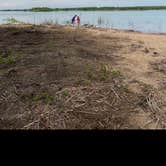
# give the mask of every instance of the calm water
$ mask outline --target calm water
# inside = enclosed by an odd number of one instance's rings
[[[91,11],[83,12],[85,11],[80,11],[72,12],[74,11],[62,12],[38,12],[40,13],[34,12],[0,12],[0,24],[4,24],[7,22],[3,20],[10,17],[13,17],[19,20],[27,23],[40,24],[46,21],[52,20],[53,21],[63,25],[70,21],[73,16],[73,15],[78,14],[81,18],[81,24],[92,24],[99,27],[104,27],[118,29],[132,29],[138,31],[150,33],[166,33],[166,10],[153,10],[151,11],[116,11],[112,12],[108,11]]]

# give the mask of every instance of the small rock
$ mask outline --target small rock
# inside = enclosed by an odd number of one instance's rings
[[[155,55],[157,55],[159,53],[155,51],[155,52],[152,53]]]
[[[145,48],[144,51],[145,53],[149,53],[150,52],[148,48]]]

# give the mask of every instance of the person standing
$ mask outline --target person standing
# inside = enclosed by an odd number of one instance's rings
[[[76,15],[72,18],[72,23],[73,25],[76,24],[79,26],[80,24],[80,17]]]
[[[73,26],[75,22],[75,18],[78,16],[76,14],[72,19],[72,22]]]
[[[77,21],[78,27],[80,24],[80,18],[81,17],[77,16]]]

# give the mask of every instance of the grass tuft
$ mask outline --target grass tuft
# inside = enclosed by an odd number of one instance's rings
[[[4,64],[8,65],[18,63],[16,62],[20,60],[22,56],[20,54],[16,53],[11,53],[8,55],[4,56],[0,56],[0,64]]]

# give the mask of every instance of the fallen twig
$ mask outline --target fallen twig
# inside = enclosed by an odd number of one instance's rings
[[[76,96],[77,95],[74,95],[72,96],[65,101],[65,105],[66,104]]]
[[[118,99],[121,100],[120,96],[117,94],[115,90],[111,87],[111,89]]]
[[[23,129],[28,128],[36,123],[37,123],[41,120],[37,120],[35,121],[34,121],[28,124],[21,129]]]
[[[81,113],[94,115],[101,115],[99,113],[95,113],[82,111],[77,111],[75,112]]]

